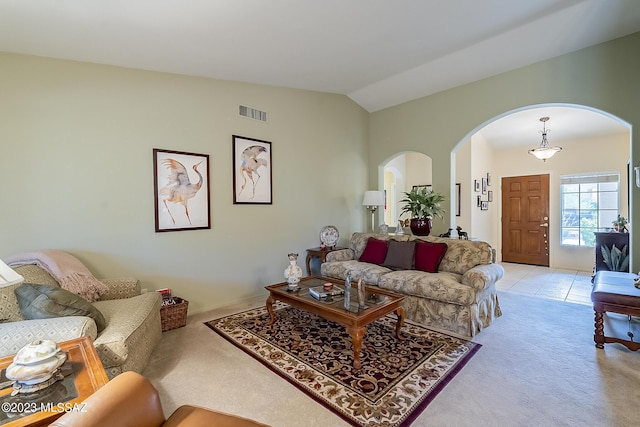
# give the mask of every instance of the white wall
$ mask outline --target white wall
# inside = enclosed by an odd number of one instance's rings
[[[421,153],[409,152],[405,153],[406,159],[406,172],[407,178],[405,184],[405,188],[403,191],[409,192],[414,185],[432,185],[432,159]]]
[[[561,145],[563,150],[547,161],[543,162],[528,154],[525,147],[507,149],[494,152],[495,162],[495,178],[499,178],[493,186],[499,191],[494,192],[495,211],[501,210],[501,193],[496,186],[502,177],[520,176],[549,173],[550,177],[550,221],[549,234],[550,266],[556,268],[586,271],[591,271],[594,263],[594,249],[565,246],[560,246],[560,175],[581,174],[596,172],[618,172],[620,176],[620,206],[621,214],[628,218],[628,206],[627,163],[630,153],[630,137],[629,132],[615,135],[597,136],[582,140],[554,141],[553,145]],[[502,231],[498,215],[490,226],[497,231]]]
[[[480,187],[480,192],[472,192],[475,203],[471,208],[472,214],[470,231],[469,235],[480,240],[488,242],[495,248],[499,247],[498,235],[495,226],[496,220],[498,217],[498,211],[496,201],[496,189],[495,180],[492,178],[492,186],[487,186],[487,194],[482,194],[482,184]],[[482,179],[487,177],[487,173],[492,173],[495,178],[495,172],[493,166],[494,153],[487,141],[483,139],[480,135],[476,134],[471,137],[471,168],[473,180],[470,185],[476,180],[482,183]],[[477,205],[477,195],[484,201],[488,200],[488,191],[493,191],[493,202],[488,203],[488,210],[482,210]]]
[[[630,152],[630,133],[596,136],[576,141],[554,141],[554,145],[560,145],[564,148],[560,153],[545,162],[536,159],[527,153],[527,148],[523,147],[495,150],[490,146],[489,142],[476,135],[456,150],[456,181],[462,181],[470,190],[469,197],[462,200],[471,200],[470,212],[463,205],[461,217],[456,218],[456,223],[469,231],[472,237],[488,241],[496,248],[499,261],[501,257],[502,239],[501,215],[502,209],[501,178],[506,177],[542,174],[550,174],[550,226],[549,231],[550,253],[550,267],[555,268],[588,271],[592,270],[594,253],[592,248],[560,246],[560,205],[559,182],[560,176],[564,175],[606,171],[620,173],[620,210],[622,215],[629,217],[626,170]],[[488,171],[492,173],[492,186],[487,188],[493,191],[493,202],[489,204],[489,211],[482,211],[476,207],[476,197],[481,194],[473,191],[473,179],[481,179]],[[486,201],[486,195],[481,196]],[[604,154],[602,147],[606,147]]]
[[[395,200],[395,217],[391,216],[392,210],[388,208],[384,218],[386,223],[395,228],[404,204],[399,202],[405,197],[403,193],[411,191],[413,185],[430,185],[432,182],[432,162],[429,157],[421,153],[411,152],[399,154],[387,162],[384,166],[384,175],[385,173],[384,187],[387,191],[388,203],[392,204]],[[388,174],[394,174],[396,179],[394,187],[388,178]],[[402,219],[407,219],[405,214]]]
[[[319,230],[329,223],[339,228],[343,245],[352,232],[363,230],[367,214],[361,200],[367,186],[368,113],[345,96],[151,72],[12,54],[0,54],[0,176],[3,202],[0,206],[0,257],[28,250],[55,248],[66,250],[81,258],[98,277],[129,276],[140,278],[144,289],[172,288],[177,295],[190,301],[190,314],[265,293],[263,286],[282,280],[289,252],[298,252],[302,261],[306,249],[319,245]],[[208,154],[210,158],[211,230],[154,233],[152,148]],[[232,182],[232,138],[234,134],[272,142],[273,205],[233,205]],[[267,124],[238,116],[239,103],[267,111]]]
[[[394,227],[397,225],[397,220],[401,210],[401,204],[397,202],[402,199],[404,190],[406,186],[406,156],[402,154],[391,159],[384,167],[385,174],[384,187],[387,192],[387,203],[389,207],[384,214],[385,223],[389,226]],[[393,175],[394,180],[387,179],[387,175]]]
[[[452,219],[451,223],[455,226],[451,227],[455,230],[456,226],[460,226],[463,231],[471,232],[472,237],[473,235],[471,228],[472,216],[477,210],[476,203],[476,194],[473,188],[473,174],[471,156],[471,139],[466,144],[462,145],[455,153],[455,170],[456,182],[461,184],[461,201],[460,209],[461,215]]]

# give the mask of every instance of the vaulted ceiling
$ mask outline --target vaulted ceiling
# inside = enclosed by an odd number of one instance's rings
[[[1,0],[0,5],[0,51],[20,53],[150,70],[344,94],[371,112],[639,31],[640,27],[640,2],[636,0],[407,0],[403,1],[383,0],[87,0]]]

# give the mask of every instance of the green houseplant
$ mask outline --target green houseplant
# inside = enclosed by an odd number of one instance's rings
[[[437,217],[443,220],[445,211],[441,205],[446,199],[442,194],[434,192],[424,187],[414,186],[410,192],[404,192],[405,198],[399,201],[403,204],[400,215],[407,213],[411,214],[410,228],[414,235],[424,236],[430,234],[433,218]]]
[[[615,230],[620,232],[624,232],[628,231],[626,227],[628,223],[628,221],[625,217],[618,214],[617,218],[616,219],[612,221],[612,226],[613,224]]]
[[[628,271],[629,262],[628,245],[623,246],[622,250],[618,249],[614,244],[610,249],[606,245],[602,245],[601,250],[603,257],[604,262],[611,271],[621,271],[623,272]]]

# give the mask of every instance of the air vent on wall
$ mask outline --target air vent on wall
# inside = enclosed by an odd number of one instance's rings
[[[239,114],[245,117],[265,122],[267,121],[267,113],[256,109],[251,107],[240,105],[239,108]]]

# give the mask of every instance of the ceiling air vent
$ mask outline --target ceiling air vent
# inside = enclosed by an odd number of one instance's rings
[[[248,118],[265,122],[267,121],[267,113],[251,107],[240,105],[239,108],[239,113],[240,115]]]

